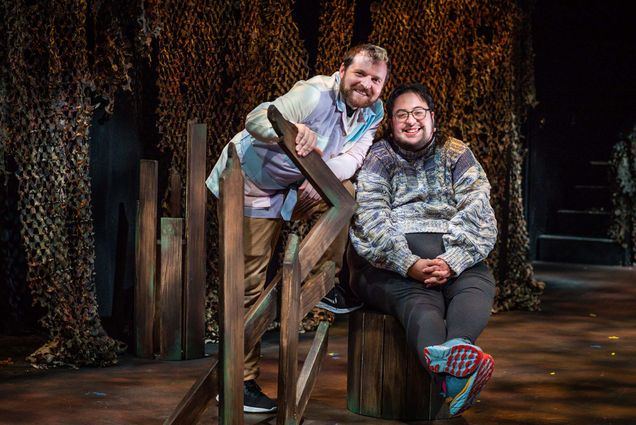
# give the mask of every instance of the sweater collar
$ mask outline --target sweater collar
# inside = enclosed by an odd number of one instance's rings
[[[390,137],[389,141],[392,147],[400,156],[407,160],[425,159],[433,155],[435,149],[436,141],[437,143],[436,136],[433,136],[433,139],[424,147],[416,151],[407,150],[401,147]]]

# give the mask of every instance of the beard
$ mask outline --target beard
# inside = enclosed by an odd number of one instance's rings
[[[366,89],[360,85],[349,87],[346,86],[344,79],[340,83],[340,91],[342,94],[346,104],[350,107],[355,109],[367,107],[371,106],[376,100],[371,97],[372,95],[371,91]],[[362,92],[367,96],[360,98],[362,96],[358,92]]]

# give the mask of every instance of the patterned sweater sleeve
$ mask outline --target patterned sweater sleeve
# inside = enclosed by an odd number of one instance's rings
[[[444,235],[443,240],[446,252],[437,257],[445,260],[453,271],[457,275],[480,261],[484,260],[493,248],[497,238],[497,224],[494,212],[490,204],[490,185],[483,169],[470,150],[466,148],[456,161],[452,172],[454,193],[457,211],[450,221],[448,233]]]
[[[372,151],[367,157],[358,176],[357,199],[358,206],[354,214],[353,223],[350,229],[350,239],[357,253],[376,267],[389,270],[407,277],[407,270],[420,258],[411,252],[405,237],[392,223],[390,217],[390,201],[391,197],[390,174],[387,167],[389,163],[384,159],[380,158]]]

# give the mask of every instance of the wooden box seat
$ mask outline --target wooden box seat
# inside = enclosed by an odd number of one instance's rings
[[[363,308],[353,313],[349,320],[347,406],[350,411],[362,415],[378,418],[398,420],[431,420],[448,418],[448,407],[440,393],[440,387],[436,388],[425,368],[420,364],[414,351],[407,346],[404,330],[399,322],[392,316]]]

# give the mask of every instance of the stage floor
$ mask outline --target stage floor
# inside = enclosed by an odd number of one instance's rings
[[[535,268],[537,278],[547,283],[541,312],[508,312],[495,315],[477,343],[493,356],[496,363],[493,379],[484,390],[478,403],[461,417],[434,423],[483,425],[534,424],[602,425],[636,425],[636,269],[536,263]],[[28,345],[29,341],[4,337],[0,341],[15,345],[3,348],[2,353],[14,352],[13,363],[0,358],[0,424],[88,424],[161,424],[200,374],[206,369],[210,358],[180,362],[147,361],[124,356],[118,366],[107,368],[60,369],[47,371],[25,368],[23,362],[16,358],[22,344]],[[305,424],[397,424],[401,422],[371,419],[348,412],[346,406],[347,319],[339,318],[330,333],[329,350],[307,409]],[[277,333],[266,334],[263,350],[262,374],[259,381],[265,392],[272,396],[276,395]],[[275,418],[265,415],[246,415],[246,424],[275,424]],[[214,402],[204,415],[200,423],[216,423],[216,406]],[[311,335],[301,335],[302,359],[307,351]]]

